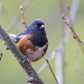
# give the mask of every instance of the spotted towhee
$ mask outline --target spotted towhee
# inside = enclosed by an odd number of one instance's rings
[[[47,50],[48,46],[48,40],[46,36],[45,26],[43,21],[39,19],[37,19],[33,21],[28,28],[17,36],[14,35],[13,37],[13,34],[10,34],[10,36],[13,40],[17,46],[24,55],[26,55],[27,58],[29,62],[34,62],[38,60],[43,57]]]

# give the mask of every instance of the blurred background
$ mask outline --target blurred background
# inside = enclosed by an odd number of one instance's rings
[[[84,43],[84,0],[0,0],[0,24],[5,28],[8,33],[12,33],[17,35],[21,33],[25,28],[22,22],[23,17],[22,16],[19,8],[21,4],[22,5],[24,9],[24,13],[27,25],[29,26],[31,22],[35,19],[40,19],[44,21],[46,27],[46,31],[49,43],[49,48],[45,56],[49,59],[55,47],[59,47],[57,53],[61,53],[62,54],[61,59],[62,57],[62,60],[56,59],[60,57],[56,57],[58,54],[55,55],[55,59],[52,59],[51,63],[50,61],[50,64],[54,72],[57,76],[57,77],[59,84],[84,84],[84,54],[83,50],[84,48],[82,44],[77,42],[77,40],[73,39],[72,34],[73,36],[72,30],[70,33],[70,30],[66,30],[66,26],[63,22],[62,16],[61,18],[62,13],[66,13],[65,14],[66,19],[68,17],[69,19],[68,22],[73,24],[73,27],[76,33]],[[2,51],[3,55],[0,62],[0,84],[27,84],[28,76],[19,64],[15,57],[14,57],[10,51],[11,50],[6,50],[6,46],[4,45],[2,40],[0,40],[0,54]],[[42,70],[42,71],[39,75],[42,80],[47,84],[56,84],[56,83],[52,74],[48,66],[46,68]],[[43,58],[38,61],[33,63],[32,62],[33,69],[34,67],[37,72],[45,62],[45,59]],[[71,12],[71,16],[69,17],[70,12],[71,8],[70,10],[71,6],[73,11],[74,8],[74,10],[75,11]],[[60,43],[63,45],[62,52],[59,51],[61,51]],[[61,71],[62,74],[58,77],[60,72],[57,71]],[[67,41],[65,42],[64,38],[66,39],[67,37]],[[83,48],[82,50],[80,46],[80,44]],[[61,68],[59,68],[61,63]],[[73,5],[73,7],[72,4],[74,2],[75,2]],[[75,18],[74,19],[74,20],[71,19]],[[59,61],[56,61],[57,60]],[[57,63],[59,64],[56,64]]]

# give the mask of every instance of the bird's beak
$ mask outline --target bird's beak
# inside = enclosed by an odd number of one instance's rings
[[[42,24],[40,28],[41,30],[45,28],[44,24],[43,26]]]

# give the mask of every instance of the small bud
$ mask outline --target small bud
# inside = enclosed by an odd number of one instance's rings
[[[71,25],[68,26],[71,28]]]
[[[23,9],[23,7],[21,5],[20,8],[21,12]]]
[[[22,20],[22,23],[25,24],[25,22],[26,21]]]
[[[45,59],[48,64],[49,62],[49,61],[47,57]]]
[[[62,17],[63,19],[65,14],[63,12]]]
[[[1,53],[1,58],[3,55],[3,53]]]
[[[73,38],[76,39],[76,36],[73,35]]]

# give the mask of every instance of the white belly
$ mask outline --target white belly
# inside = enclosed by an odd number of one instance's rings
[[[37,50],[35,51],[31,51],[31,49],[26,50],[27,54],[28,61],[31,62],[35,60],[39,59],[43,56],[44,52],[44,50],[48,44],[47,42],[43,47],[37,47]]]

